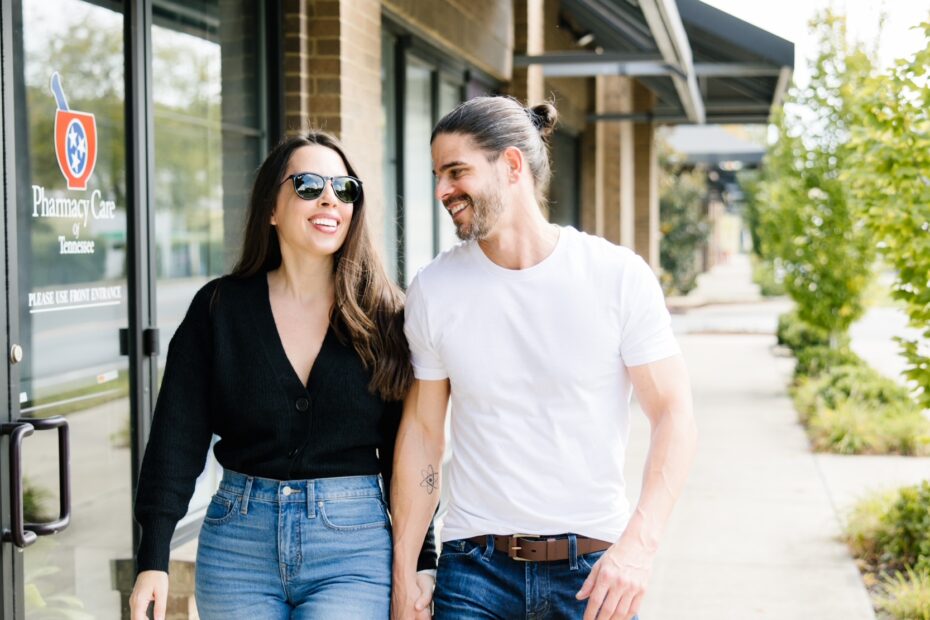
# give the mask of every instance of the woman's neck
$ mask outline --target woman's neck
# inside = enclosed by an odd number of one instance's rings
[[[325,301],[331,304],[334,298],[333,258],[329,257],[317,259],[289,260],[284,256],[281,265],[276,269],[269,273],[269,286],[273,293],[289,297],[297,301],[307,303]]]

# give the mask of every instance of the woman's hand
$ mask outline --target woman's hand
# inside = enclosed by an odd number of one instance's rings
[[[416,612],[416,620],[428,620],[432,617],[431,608],[432,597],[435,584],[435,578],[429,573],[417,572],[416,581],[420,591],[414,605]]]
[[[169,580],[167,572],[155,570],[141,571],[137,577],[130,599],[131,620],[146,620],[146,613],[150,602],[154,601],[154,620],[165,620]]]
[[[431,574],[418,572],[415,577],[414,583],[398,579],[396,574],[393,581],[391,615],[392,620],[428,620],[432,617],[431,606],[432,597],[435,580]]]

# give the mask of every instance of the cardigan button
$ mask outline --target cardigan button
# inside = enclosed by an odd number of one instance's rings
[[[297,399],[295,404],[297,411],[304,412],[308,410],[310,404],[308,398],[301,398]]]

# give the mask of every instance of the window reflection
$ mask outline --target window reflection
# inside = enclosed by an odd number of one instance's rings
[[[17,284],[20,302],[18,336],[25,355],[18,367],[20,413],[25,419],[64,415],[71,427],[72,523],[62,534],[41,538],[24,552],[24,604],[27,618],[75,617],[118,618],[120,599],[112,587],[110,560],[131,557],[130,467],[127,359],[119,355],[118,330],[126,325],[126,228],[123,17],[117,10],[77,0],[23,0],[20,24],[14,24],[14,106],[16,121],[18,211],[17,216]],[[23,443],[26,521],[43,522],[58,517],[58,440],[55,432],[37,432]]]
[[[186,2],[182,7],[173,2],[156,3],[152,33],[155,164],[154,194],[155,210],[155,259],[157,266],[157,310],[163,354],[158,357],[160,377],[164,369],[167,346],[197,290],[208,281],[231,270],[239,248],[252,178],[266,147],[266,129],[261,112],[260,70],[262,49],[259,41],[261,18],[260,3],[245,1],[217,1]],[[197,521],[220,477],[219,466],[211,455],[191,502],[191,512],[180,525]]]

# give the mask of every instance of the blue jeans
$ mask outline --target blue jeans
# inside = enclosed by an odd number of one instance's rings
[[[227,470],[208,508],[200,535],[196,569],[196,601],[201,620],[266,620],[345,619],[371,620],[388,619],[390,604],[392,545],[388,519],[378,476],[365,476],[286,481],[250,477]]]
[[[495,550],[491,536],[483,546],[466,540],[449,541],[443,544],[438,566],[434,610],[435,620],[532,620],[581,619],[588,601],[578,601],[575,597],[596,562],[604,552],[581,555],[572,552],[568,561],[524,562],[511,559],[505,553]],[[570,549],[575,550],[574,535],[568,535]]]

